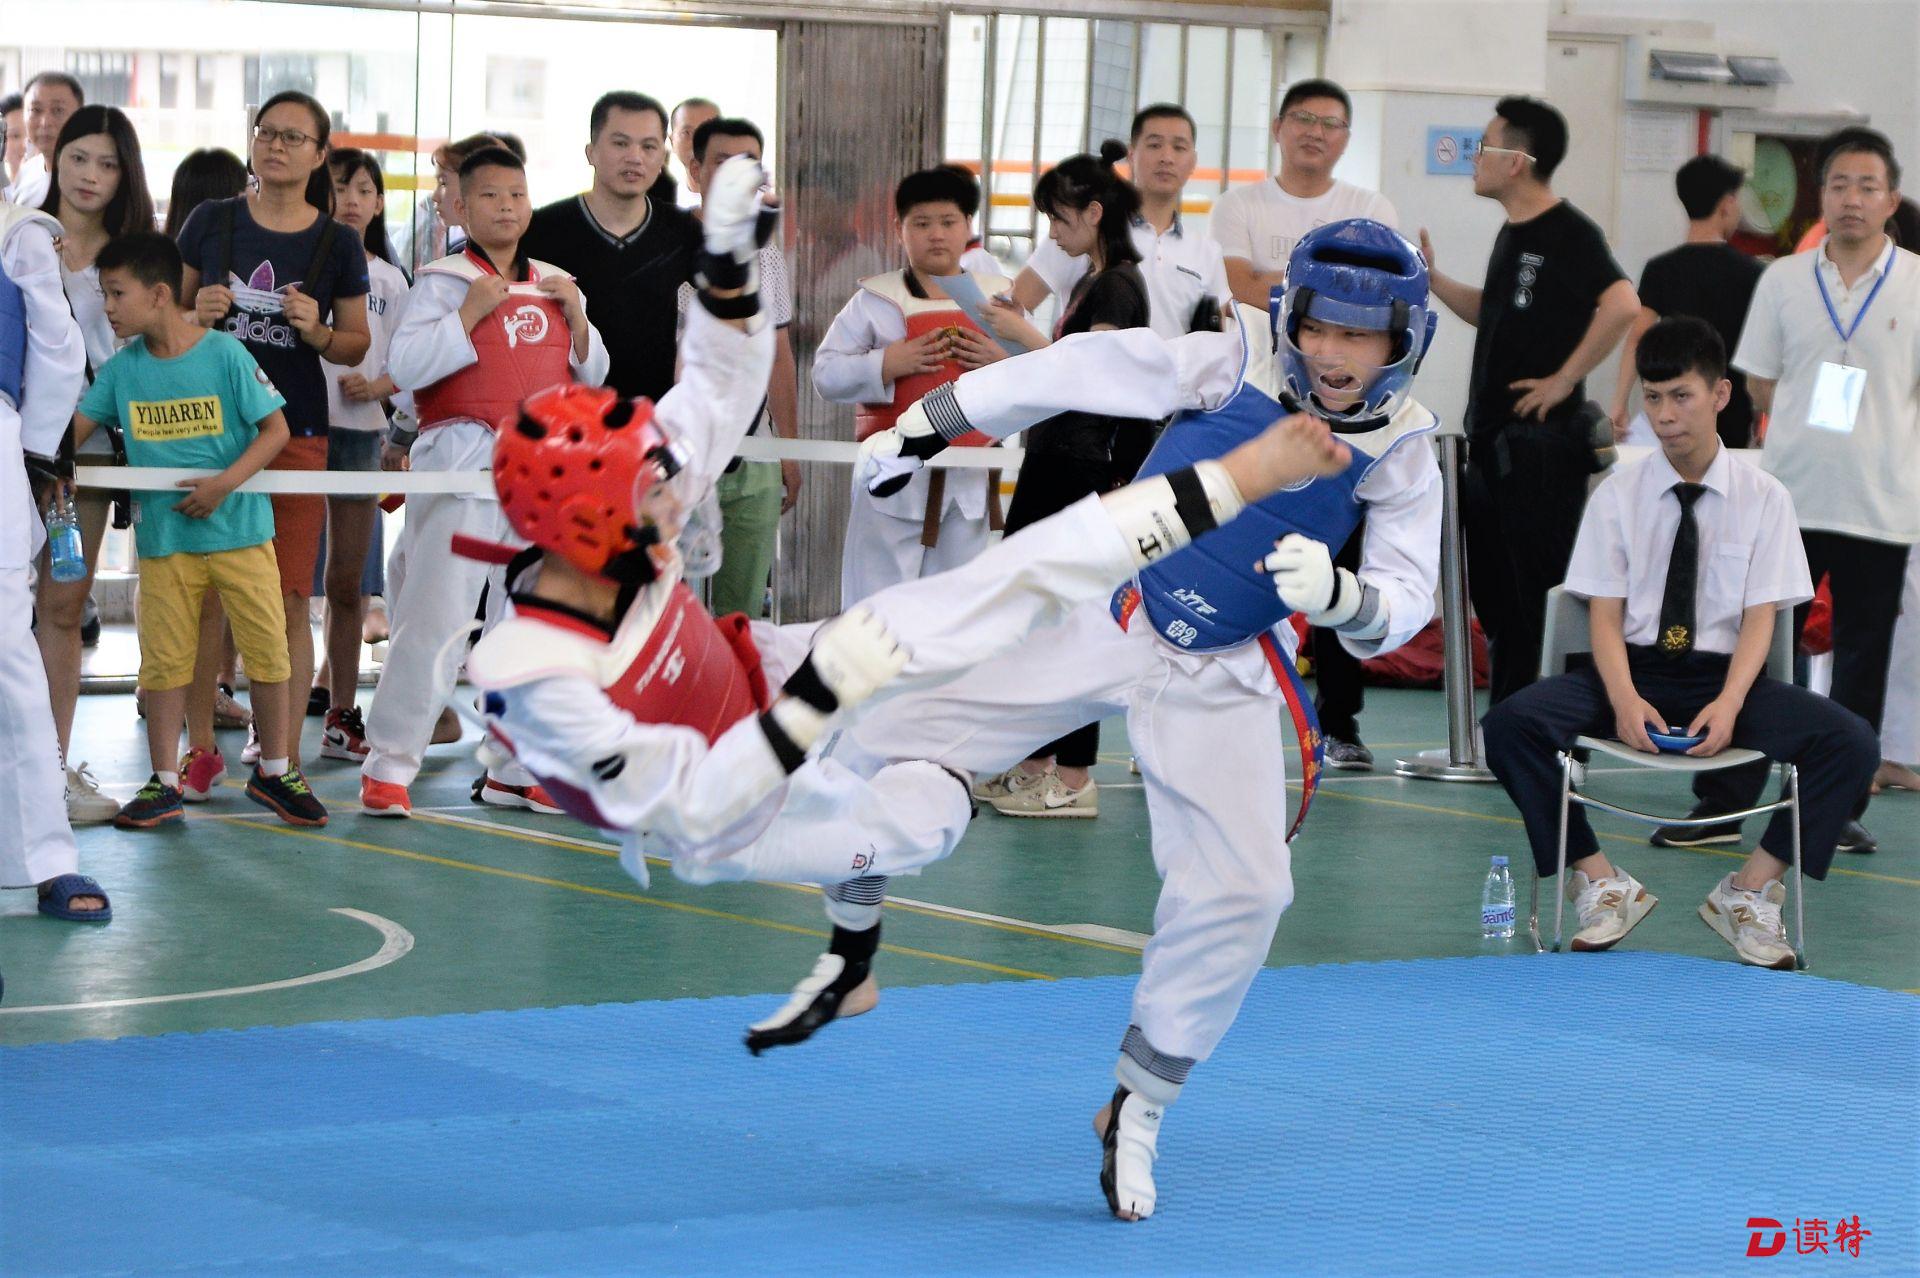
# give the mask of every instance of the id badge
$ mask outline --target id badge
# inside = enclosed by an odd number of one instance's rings
[[[1819,368],[1809,412],[1808,425],[1837,433],[1850,434],[1854,430],[1867,376],[1866,370],[1843,364],[1823,361]]]

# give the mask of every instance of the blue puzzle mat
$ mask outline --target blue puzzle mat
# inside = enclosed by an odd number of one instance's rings
[[[1133,1226],[1106,1217],[1090,1117],[1107,1096],[1132,982],[1122,977],[887,990],[877,1014],[826,1030],[813,1044],[750,1059],[737,1038],[777,997],[561,1008],[44,1045],[0,1051],[0,1271],[11,1274],[1027,1273],[1393,1275],[1920,1273],[1920,1000],[1897,993],[1683,957],[1621,954],[1442,960],[1263,971],[1235,1030],[1169,1114],[1161,1143],[1159,1214]],[[1795,1220],[1856,1218],[1867,1231],[1858,1253],[1796,1254]],[[1785,1251],[1771,1260],[1747,1259],[1749,1216],[1783,1221]]]

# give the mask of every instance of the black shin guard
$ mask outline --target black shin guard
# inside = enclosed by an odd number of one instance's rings
[[[877,924],[867,930],[853,931],[835,925],[826,955],[817,961],[812,973],[798,985],[787,1003],[771,1017],[748,1027],[744,1041],[747,1048],[755,1057],[768,1048],[801,1043],[838,1016],[844,998],[870,978],[873,960],[879,945],[881,926]]]

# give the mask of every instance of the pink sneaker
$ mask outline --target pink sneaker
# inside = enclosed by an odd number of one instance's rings
[[[223,755],[217,748],[210,750],[191,748],[181,759],[178,766],[181,783],[181,798],[188,803],[205,803],[212,797],[212,791],[227,774]]]

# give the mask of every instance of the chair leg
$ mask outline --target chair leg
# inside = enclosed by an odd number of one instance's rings
[[[1808,966],[1804,928],[1804,881],[1802,863],[1802,845],[1800,815],[1800,792],[1797,766],[1789,764],[1784,767],[1788,792],[1794,878],[1794,943],[1797,970],[1806,970]]]
[[[1552,950],[1557,953],[1561,950],[1563,930],[1565,872],[1566,868],[1569,811],[1571,804],[1573,759],[1569,752],[1562,751],[1559,755],[1561,767],[1561,784],[1556,873],[1554,885],[1554,900],[1555,918]],[[1536,873],[1535,891],[1538,886]]]

